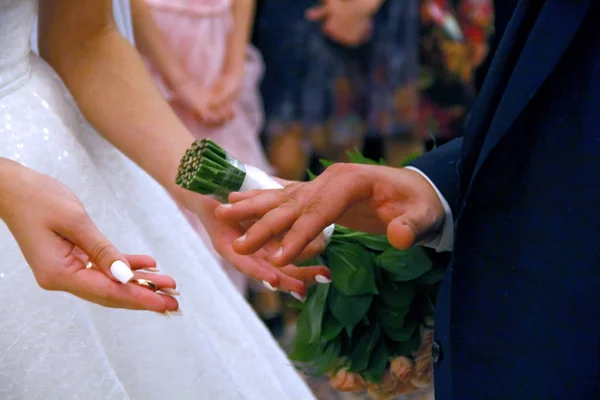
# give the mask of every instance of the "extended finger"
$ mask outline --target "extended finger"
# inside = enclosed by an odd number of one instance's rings
[[[232,204],[249,199],[266,193],[275,192],[273,193],[281,192],[281,189],[261,189],[257,190],[253,190],[244,192],[233,192],[229,194],[228,199],[229,203]]]
[[[166,311],[175,311],[179,308],[177,300],[170,296],[166,296],[134,284],[120,284],[109,279],[100,271],[93,269],[81,269],[72,275],[70,285],[69,292],[79,297],[103,306],[115,308],[120,308],[136,310],[147,310],[162,313]]]
[[[175,280],[171,277],[167,275],[149,273],[141,272],[135,272],[133,279],[141,279],[148,280],[152,282],[157,286],[158,290],[170,295],[175,296],[180,294],[176,290],[176,284]]]
[[[221,251],[221,255],[234,266],[239,271],[252,279],[265,283],[265,286],[273,288],[277,288],[280,284],[278,271],[275,267],[268,263],[263,263],[247,256],[242,256],[236,253],[230,248]]]
[[[308,285],[311,285],[317,283],[326,284],[331,282],[331,272],[327,267],[323,266],[314,266],[298,267],[294,265],[289,265],[284,267],[279,270],[288,276],[292,277],[303,282]]]
[[[270,190],[268,191],[252,191],[250,196],[244,200],[238,201],[232,204],[225,204],[221,205],[215,209],[215,216],[222,221],[233,222],[241,222],[259,219],[267,213],[280,205],[286,200],[287,196],[281,190]]]
[[[272,239],[277,237],[290,229],[301,214],[302,210],[302,205],[296,204],[293,200],[289,200],[277,208],[268,212],[258,221],[251,226],[246,233],[232,244],[233,249],[239,254],[246,255],[252,254],[256,252],[268,243]],[[291,262],[278,264],[278,266],[282,266]]]
[[[137,255],[125,254],[124,256],[133,271],[142,269],[151,270],[156,269],[157,264],[155,259],[147,255]]]

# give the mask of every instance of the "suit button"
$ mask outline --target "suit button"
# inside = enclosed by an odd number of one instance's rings
[[[439,363],[442,359],[442,349],[440,344],[438,341],[434,341],[432,345],[432,359],[434,363]]]

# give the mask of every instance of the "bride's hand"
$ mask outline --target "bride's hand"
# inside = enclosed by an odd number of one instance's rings
[[[278,289],[290,293],[298,299],[303,299],[306,294],[306,286],[318,281],[323,282],[329,281],[331,274],[329,270],[323,266],[298,267],[294,264],[288,263],[280,268],[273,266],[269,260],[271,256],[280,246],[280,241],[275,239],[268,241],[264,248],[250,255],[240,255],[233,250],[233,245],[237,240],[245,235],[246,229],[239,223],[229,223],[221,221],[215,218],[214,211],[220,203],[203,198],[204,204],[201,220],[211,238],[212,244],[221,256],[236,267],[242,273],[258,281],[262,281],[267,288]],[[322,239],[313,242],[296,260],[300,262],[311,258],[323,251],[325,244]]]
[[[140,255],[123,255],[99,232],[77,197],[67,188],[56,180],[0,157],[0,217],[6,224],[15,238],[39,285],[46,290],[67,292],[86,300],[107,307],[154,311],[159,312],[178,310],[178,302],[170,294],[176,294],[174,280],[170,277],[141,271],[156,268],[156,263],[151,257]],[[116,279],[127,282],[130,278],[150,280],[156,284],[161,294],[131,283],[123,284]]]

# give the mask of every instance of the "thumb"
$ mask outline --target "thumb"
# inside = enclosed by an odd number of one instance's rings
[[[412,246],[435,238],[439,233],[443,226],[443,221],[431,212],[431,208],[425,206],[417,207],[411,208],[406,212],[394,218],[387,226],[387,236],[391,245],[398,249],[405,250]]]
[[[133,273],[129,265],[125,256],[101,233],[87,214],[85,214],[85,220],[67,229],[61,229],[58,233],[78,247],[88,255],[90,261],[100,270],[109,277],[118,281],[124,284],[130,281],[133,277]]]
[[[310,21],[319,21],[325,19],[330,13],[329,7],[326,5],[322,5],[320,6],[314,7],[307,10],[305,14],[306,19]]]
[[[387,234],[388,240],[393,247],[401,250],[405,250],[412,246],[415,242],[416,235],[415,229],[408,223],[406,214],[392,220],[387,227]]]

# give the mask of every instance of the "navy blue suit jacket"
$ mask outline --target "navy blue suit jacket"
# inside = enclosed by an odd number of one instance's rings
[[[439,148],[415,161],[413,165],[428,175],[451,205],[455,221],[455,239],[451,263],[437,299],[435,358],[436,400],[600,399],[600,6],[596,0],[521,0],[515,10],[502,39],[466,128],[464,137]]]

